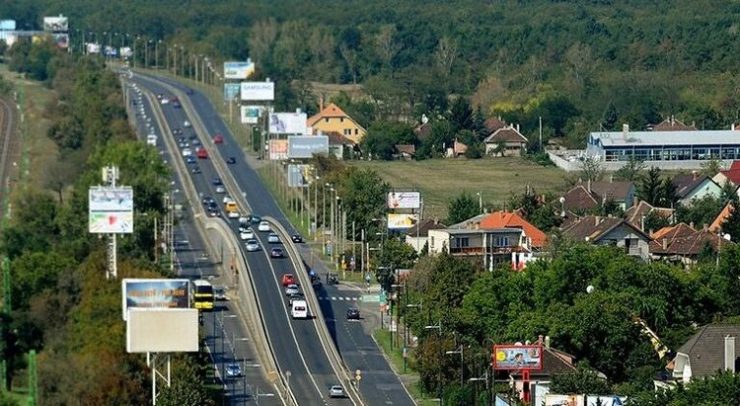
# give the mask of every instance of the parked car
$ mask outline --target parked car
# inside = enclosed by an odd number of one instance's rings
[[[345,394],[342,386],[338,385],[334,385],[330,387],[329,392],[329,397],[332,398],[344,398]]]
[[[280,239],[279,237],[276,233],[272,233],[268,235],[268,242],[271,243],[280,243]]]
[[[257,240],[253,239],[252,240],[248,240],[245,245],[246,250],[249,252],[254,252],[259,250],[260,248],[259,243]]]
[[[258,227],[258,231],[265,232],[271,231],[270,230],[270,226],[268,222],[263,220],[264,221],[260,221]]]
[[[225,369],[226,373],[226,376],[229,378],[241,377],[242,373],[240,365],[237,363],[231,363],[227,364]]]
[[[358,308],[354,307],[350,307],[346,312],[346,316],[347,320],[360,320],[360,312]]]
[[[283,250],[280,248],[272,248],[270,252],[270,256],[273,258],[282,258],[284,254],[283,255]]]

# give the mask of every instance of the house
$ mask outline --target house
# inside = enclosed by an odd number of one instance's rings
[[[448,158],[452,157],[456,158],[457,157],[464,156],[468,149],[467,145],[455,139],[452,147],[447,148],[446,155]]]
[[[428,242],[429,230],[446,228],[446,226],[435,219],[427,219],[415,225],[407,231],[405,238],[406,243],[414,248],[419,255]]]
[[[522,229],[512,228],[482,229],[478,226],[474,228],[455,228],[451,227],[443,229],[428,229],[428,249],[430,254],[438,254],[445,251],[454,256],[470,259],[481,264],[484,269],[492,270],[498,264],[511,262],[513,257],[518,260],[522,255],[526,261],[531,249],[526,245],[526,239]],[[515,264],[519,268],[519,263]]]
[[[647,130],[658,131],[696,131],[698,130],[693,122],[692,125],[687,125],[682,122],[678,120],[672,115],[661,122],[657,124],[649,125]]]
[[[625,253],[629,255],[641,258],[645,260],[649,259],[649,249],[650,237],[638,228],[621,218],[588,215],[576,220],[561,229],[563,236],[576,241],[585,241],[597,245],[613,245],[624,249]]]
[[[722,225],[730,215],[733,209],[732,204],[728,202],[723,209],[719,214],[713,221],[709,228],[709,232],[717,233],[721,231]],[[735,238],[740,238],[740,236],[735,236]]]
[[[630,208],[634,200],[635,192],[635,187],[633,182],[628,181],[590,182],[585,183],[581,182],[566,192],[563,197],[562,204],[564,210],[583,213],[597,209],[603,204],[608,201],[612,201],[619,206],[622,211],[626,210]]]
[[[502,120],[500,116],[494,117],[486,119],[483,124],[486,129],[488,134],[491,134],[500,129],[506,127],[506,121]]]
[[[691,205],[693,199],[699,200],[706,196],[710,195],[716,198],[720,198],[722,190],[719,185],[707,176],[700,175],[695,171],[691,174],[681,174],[674,177],[672,181],[675,188],[676,196],[680,204],[687,206]]]
[[[394,146],[395,151],[395,155],[398,159],[405,160],[412,160],[415,156],[415,145],[411,144],[398,144]]]
[[[334,132],[338,133],[355,144],[359,144],[366,134],[366,130],[358,123],[334,103],[329,103],[325,108],[322,104],[318,113],[308,118],[307,125],[313,134]]]
[[[721,238],[717,234],[704,229],[698,231],[683,223],[662,229],[653,234],[653,239],[649,247],[651,259],[671,262],[680,263],[687,266],[696,263],[701,255],[707,247],[716,252],[721,249],[722,244],[734,244],[730,241],[727,241]]]
[[[538,251],[543,249],[547,241],[547,235],[522,217],[521,215],[515,212],[496,211],[483,218],[480,222],[480,228],[486,229],[503,228],[517,228],[523,230],[527,239],[527,244],[534,250]]]
[[[724,186],[727,181],[729,181],[736,186],[740,186],[740,161],[734,160],[731,164],[729,169],[720,170],[720,172],[711,179],[721,186]]]
[[[321,134],[328,136],[329,146],[329,150],[328,155],[332,155],[339,160],[345,159],[345,156],[351,156],[354,150],[354,143],[347,139],[337,132],[329,132]]]
[[[423,141],[427,139],[431,135],[432,129],[432,124],[428,120],[427,116],[422,116],[422,123],[416,127],[415,127],[413,131],[416,136],[419,140],[419,141]]]
[[[740,341],[740,324],[711,324],[702,327],[677,350],[675,358],[667,365],[673,380],[687,384],[697,378],[709,377],[721,370],[735,372],[740,371],[740,360],[738,352],[738,341]]]
[[[635,205],[634,205],[627,210],[624,215],[625,220],[631,224],[637,227],[644,232],[651,232],[651,230],[646,230],[645,227],[644,220],[649,214],[654,213],[663,218],[670,221],[673,217],[674,213],[674,209],[669,208],[655,207],[645,201],[640,201]]]
[[[484,141],[485,147],[485,151],[487,155],[518,156],[522,156],[526,151],[528,139],[519,132],[519,125],[515,128],[512,126],[505,126],[491,133]],[[503,146],[503,150],[498,149]]]

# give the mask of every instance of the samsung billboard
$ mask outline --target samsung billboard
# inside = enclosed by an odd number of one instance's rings
[[[246,101],[273,101],[275,91],[274,86],[274,82],[240,82],[241,100]]]
[[[288,159],[301,159],[310,158],[316,154],[328,154],[329,148],[329,143],[328,136],[320,135],[314,136],[288,136]]]

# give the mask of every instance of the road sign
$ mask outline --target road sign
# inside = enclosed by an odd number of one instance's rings
[[[386,304],[387,302],[387,297],[385,292],[383,291],[381,291],[379,295],[379,302],[382,304]]]

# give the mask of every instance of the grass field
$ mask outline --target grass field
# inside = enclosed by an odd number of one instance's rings
[[[545,167],[517,158],[502,158],[498,157],[475,160],[457,159],[439,159],[419,161],[346,161],[352,165],[375,170],[394,188],[401,190],[417,190],[421,192],[424,203],[424,218],[438,217],[443,220],[447,215],[447,203],[464,191],[470,193],[474,199],[478,198],[476,194],[481,192],[484,206],[501,207],[511,194],[523,192],[528,185],[538,192],[557,191],[564,187],[565,172],[556,167]]]

